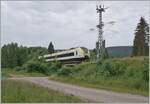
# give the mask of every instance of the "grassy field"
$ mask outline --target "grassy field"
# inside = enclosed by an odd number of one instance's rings
[[[104,61],[105,62],[99,64],[89,63],[84,63],[80,65],[78,65],[74,67],[67,68],[67,67],[62,68],[61,70],[54,75],[51,75],[49,79],[60,81],[67,83],[69,83],[83,86],[97,88],[111,90],[119,92],[125,92],[130,93],[143,95],[148,96],[149,90],[148,84],[149,80],[149,64],[148,57],[135,57],[131,58],[126,58],[108,59]]]
[[[24,70],[18,71],[11,69],[2,69],[1,73],[2,71],[2,77],[11,77],[15,76],[19,77],[26,76],[36,76],[34,77],[39,76],[46,76],[44,74],[37,72],[32,72],[28,73],[25,71]]]
[[[37,85],[25,82],[10,80],[2,80],[2,87],[1,94],[2,102],[5,103],[68,103],[85,102],[80,99],[74,96],[70,95],[66,95],[62,93],[45,88],[38,86]]]

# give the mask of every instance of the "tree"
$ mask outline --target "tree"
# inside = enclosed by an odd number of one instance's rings
[[[7,46],[5,44],[1,49],[1,66],[2,68],[7,66],[7,62],[6,64],[8,58],[7,57],[7,52],[6,54],[7,50]]]
[[[48,47],[48,52],[50,53],[54,53],[54,47],[52,43],[51,41]]]
[[[17,64],[18,66],[22,66],[28,59],[28,48],[26,47],[21,46],[19,47],[18,47],[17,60]]]
[[[135,32],[135,36],[134,43],[133,47],[132,56],[144,56],[149,54],[149,27],[144,18],[142,16],[140,20],[140,21],[137,26]]]
[[[7,44],[3,46],[2,45],[1,52],[1,64],[2,68],[15,68],[17,66],[21,66],[27,62],[27,61],[32,60],[38,60],[38,57],[42,55],[47,54],[47,48],[43,47],[30,47],[18,46],[18,44],[16,43],[10,43],[8,44]]]
[[[4,45],[2,48],[2,52],[1,50],[2,54],[2,67],[8,67],[12,68],[16,66],[17,66],[17,60],[18,56],[17,58],[18,50],[18,44],[16,43],[10,43],[12,44]]]

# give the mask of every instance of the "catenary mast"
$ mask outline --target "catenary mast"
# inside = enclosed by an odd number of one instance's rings
[[[103,7],[100,5],[98,7],[97,5],[96,11],[97,10],[98,15],[99,13],[99,24],[97,25],[98,31],[98,40],[96,44],[97,57],[97,61],[100,60],[102,60],[104,57],[105,52],[104,54],[105,51],[105,40],[103,40],[103,27],[104,25],[102,21],[102,13],[105,12],[104,4]]]

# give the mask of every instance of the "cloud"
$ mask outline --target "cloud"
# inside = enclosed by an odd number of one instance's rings
[[[97,31],[90,31],[89,29],[94,28],[92,29],[97,30],[96,26],[98,22],[98,15],[95,10],[96,6],[96,1],[64,1],[60,2],[56,1],[2,1],[1,13],[2,27],[2,45],[8,43],[13,42],[17,42],[22,45],[31,46],[43,46],[47,47],[50,41],[54,42],[55,48],[69,48],[79,46],[84,46],[88,48],[94,48],[97,40],[98,35]],[[139,22],[140,16],[144,16],[148,21],[149,11],[149,5],[148,1],[139,2],[135,1],[107,1],[102,3],[104,3],[106,7],[109,7],[103,15],[103,20],[105,25],[104,30],[104,37],[106,40],[106,45],[109,46],[128,45],[132,45],[133,43],[134,34],[133,34],[137,24]],[[114,25],[106,24],[111,21],[115,21]]]

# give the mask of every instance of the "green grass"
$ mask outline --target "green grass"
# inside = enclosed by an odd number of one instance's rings
[[[148,79],[149,66],[148,59],[147,57],[135,57],[131,58],[125,58],[109,59],[105,60],[102,64],[84,63],[71,68],[62,68],[57,74],[50,76],[50,78],[49,79],[63,82],[68,83],[74,84],[82,86],[96,88],[101,89],[105,89],[120,92],[124,92],[128,93],[144,95],[144,96],[148,96],[149,92]]]
[[[40,86],[30,83],[20,81],[8,80],[2,80],[1,95],[2,101],[4,103],[71,103],[84,102],[83,100],[79,99],[79,98],[72,95],[66,95],[62,93],[48,89],[49,88],[44,88]]]
[[[144,89],[140,89],[130,88],[123,85],[122,84],[119,80],[118,83],[116,79],[116,81],[114,80],[97,80],[99,81],[90,80],[88,81],[83,79],[71,77],[66,77],[60,76],[62,77],[58,76],[60,77],[56,76],[55,77],[53,76],[49,77],[50,80],[60,81],[61,82],[68,83],[81,86],[86,87],[100,89],[108,90],[113,91],[126,93],[137,94],[141,95],[148,96],[148,91],[147,91]]]
[[[30,73],[25,71],[25,70],[18,71],[11,69],[2,69],[1,72],[2,72],[2,76],[3,78],[8,77],[14,77],[12,76],[18,77],[27,76],[31,76],[36,77],[36,76],[40,77],[41,75],[41,77],[46,75],[43,74],[38,72],[30,72]]]

